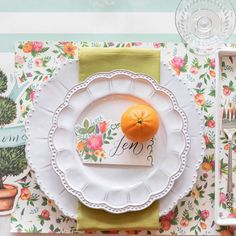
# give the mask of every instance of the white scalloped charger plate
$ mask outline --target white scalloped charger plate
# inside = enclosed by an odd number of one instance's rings
[[[51,162],[51,155],[48,143],[48,134],[52,124],[52,119],[54,112],[59,105],[63,103],[65,97],[60,95],[68,91],[77,84],[78,72],[78,63],[75,61],[60,69],[60,73],[47,83],[42,86],[36,95],[36,99],[33,107],[26,122],[26,130],[28,139],[27,143],[26,152],[28,161],[31,167],[35,172],[36,178],[38,183],[47,196],[53,200],[63,212],[66,216],[77,219],[78,198],[68,192],[62,184],[60,179],[53,169]],[[167,66],[162,66],[161,74],[162,78],[162,84],[174,94],[177,100],[179,105],[184,111],[189,121],[188,133],[190,137],[191,143],[190,149],[187,155],[187,162],[183,174],[176,180],[174,185],[167,195],[160,199],[160,215],[164,215],[176,205],[178,200],[185,196],[191,189],[197,178],[197,171],[204,156],[203,129],[203,119],[200,112],[194,105],[193,95],[182,81],[169,73]],[[53,97],[57,97],[57,99],[53,99],[48,104],[48,100]],[[36,117],[42,117],[36,123]]]
[[[68,191],[79,198],[80,201],[89,207],[106,210],[113,213],[123,213],[129,211],[141,210],[147,207],[154,201],[161,198],[167,194],[173,185],[175,180],[181,175],[184,169],[186,161],[186,156],[189,149],[190,143],[189,137],[187,133],[187,119],[183,111],[178,105],[174,95],[168,90],[146,75],[138,74],[123,70],[119,70],[107,73],[99,73],[92,76],[84,82],[77,85],[70,90],[65,96],[65,100],[54,113],[52,129],[49,134],[49,143],[52,153],[52,165],[57,173],[60,177],[63,184]],[[160,126],[154,141],[153,152],[153,165],[148,167],[147,166],[117,165],[85,165],[76,150],[76,144],[75,127],[78,123],[82,124],[85,118],[94,118],[100,116],[119,124],[123,112],[131,105],[144,103],[151,105],[158,113],[160,122]],[[125,155],[132,155],[127,150]],[[129,146],[131,141],[125,140]],[[142,158],[146,158],[144,154]]]

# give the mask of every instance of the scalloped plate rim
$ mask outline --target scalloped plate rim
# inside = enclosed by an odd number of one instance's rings
[[[186,161],[186,157],[190,147],[190,139],[187,132],[188,126],[188,121],[186,116],[184,112],[178,105],[178,103],[173,93],[166,88],[160,85],[154,80],[150,77],[146,75],[132,72],[127,70],[114,70],[110,72],[100,72],[93,75],[89,77],[84,81],[75,86],[69,90],[64,98],[64,102],[58,107],[54,113],[53,118],[52,127],[49,133],[49,146],[51,150],[52,155],[51,160],[52,165],[55,171],[59,176],[62,183],[68,192],[74,195],[84,204],[89,207],[97,209],[103,209],[109,212],[118,214],[130,211],[135,211],[144,209],[153,203],[154,201],[163,197],[169,192],[174,184],[174,181],[183,173]],[[53,142],[54,135],[57,128],[57,120],[61,111],[66,107],[68,107],[70,98],[78,91],[88,87],[91,83],[96,82],[97,79],[101,78],[112,79],[113,77],[120,75],[125,75],[132,79],[140,78],[144,80],[152,85],[153,90],[157,91],[161,91],[165,93],[169,98],[172,104],[174,110],[177,111],[182,120],[183,125],[181,131],[185,138],[185,146],[181,154],[181,164],[178,170],[174,173],[169,176],[167,185],[165,187],[161,192],[148,194],[148,197],[145,201],[144,199],[142,204],[131,204],[129,203],[118,207],[110,204],[106,202],[92,202],[88,200],[84,197],[82,188],[80,190],[72,188],[66,179],[65,173],[58,167],[56,160],[56,149]]]
[[[67,203],[66,207],[63,206],[62,201],[58,196],[50,192],[48,185],[42,180],[42,176],[37,175],[37,169],[32,161],[30,150],[30,122],[31,118],[37,107],[38,101],[37,99],[41,93],[42,89],[47,89],[48,83],[56,81],[57,74],[63,67],[69,64],[74,64],[78,71],[78,59],[64,63],[59,67],[56,70],[53,77],[49,79],[46,83],[40,85],[39,89],[37,90],[35,95],[36,99],[34,100],[33,105],[26,119],[25,126],[26,133],[27,137],[26,142],[26,157],[28,161],[29,165],[35,172],[35,177],[36,181],[40,186],[41,191],[55,202],[59,209],[67,216],[73,219],[77,219],[77,213],[78,215],[77,209],[72,210],[68,208]],[[192,171],[192,181],[186,184],[187,186],[185,189],[175,194],[176,198],[168,194],[162,199],[168,198],[168,204],[164,208],[160,206],[160,217],[166,214],[176,206],[178,201],[189,193],[196,182],[197,178],[197,172],[200,167],[202,160],[203,160],[205,147],[204,146],[203,132],[202,128],[200,132],[201,138],[199,135],[198,139],[201,140],[202,147],[201,148],[201,153],[199,152],[199,158],[196,162],[193,167],[194,171]],[[162,70],[164,73],[168,72],[167,76],[172,78],[178,80],[181,85],[183,84],[186,85],[186,83],[184,80],[172,73],[172,70],[167,64],[162,62],[161,65]],[[195,107],[194,103],[189,105],[192,108],[199,118],[201,122],[201,126],[204,127],[204,121],[202,113],[200,109]],[[194,96],[192,92],[190,92],[191,88],[188,86],[186,86],[186,91],[188,91],[188,98],[193,100]],[[164,82],[162,82],[162,84],[169,84]],[[74,198],[77,205],[77,199]],[[51,174],[54,172],[51,170]]]

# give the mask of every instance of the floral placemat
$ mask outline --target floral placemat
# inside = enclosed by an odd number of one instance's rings
[[[215,165],[214,158],[215,136],[214,131],[215,123],[214,110],[213,105],[215,101],[215,59],[211,57],[197,57],[191,52],[187,51],[183,44],[163,43],[97,43],[55,42],[32,42],[19,42],[16,44],[15,67],[15,75],[20,85],[27,84],[25,92],[21,97],[19,101],[21,114],[21,119],[24,120],[30,109],[35,96],[35,91],[40,84],[48,80],[53,74],[57,66],[69,60],[73,60],[77,57],[78,47],[83,46],[112,47],[152,47],[161,48],[162,61],[168,63],[172,68],[174,73],[182,78],[192,89],[195,95],[195,103],[203,111],[205,119],[205,131],[204,136],[206,148],[205,157],[200,169],[197,182],[190,193],[179,202],[175,209],[160,218],[161,229],[157,231],[148,232],[156,234],[160,233],[167,234],[194,235],[198,234],[210,235],[232,233],[235,228],[229,227],[217,227],[214,221],[214,173]],[[75,221],[64,216],[58,209],[55,204],[40,191],[39,187],[35,181],[34,174],[31,172],[24,178],[17,182],[22,186],[20,198],[17,204],[17,210],[11,215],[11,226],[12,232],[68,233],[73,232],[75,225]],[[233,90],[232,79],[226,79],[227,91]],[[148,231],[127,231],[127,233],[146,233]],[[222,171],[225,165],[225,161],[223,159]],[[122,233],[117,231],[113,231],[110,233]],[[228,46],[236,47],[233,44]],[[107,232],[96,232],[99,233],[109,233]]]

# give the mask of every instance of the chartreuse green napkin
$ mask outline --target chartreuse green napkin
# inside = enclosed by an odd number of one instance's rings
[[[160,51],[156,49],[116,48],[84,48],[80,48],[79,53],[79,82],[94,74],[100,72],[107,72],[118,69],[124,69],[139,73],[147,74],[159,82],[160,80]],[[89,208],[81,203],[79,203],[78,209],[77,230],[83,230],[87,229],[94,230],[100,230],[123,229],[127,230],[132,229],[157,229],[159,226],[159,202],[155,201],[152,205],[145,209],[140,211],[123,213],[124,214],[114,214],[101,210]]]
[[[79,203],[78,211],[77,226],[77,230],[83,230],[87,229],[98,230],[110,230],[114,229],[118,230],[145,229],[158,229],[159,225],[159,202],[157,201],[152,204],[152,205],[145,209],[140,211],[129,212],[120,214],[114,214],[98,209],[93,209],[87,207],[81,203]]]
[[[84,48],[80,48],[79,53],[79,80],[82,81],[88,77],[96,73],[101,72],[107,72],[118,69],[124,69],[132,71],[138,73],[146,74],[160,82],[160,52],[158,49],[154,49],[138,48],[140,49],[132,48],[88,48]]]

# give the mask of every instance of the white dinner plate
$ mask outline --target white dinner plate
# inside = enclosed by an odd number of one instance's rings
[[[99,73],[89,77],[86,81],[75,86],[68,93],[64,93],[64,101],[54,112],[52,128],[49,134],[49,142],[52,153],[52,165],[67,190],[72,194],[78,197],[80,201],[89,207],[106,210],[113,213],[123,213],[129,211],[141,210],[147,207],[154,201],[161,198],[167,194],[173,185],[175,180],[182,174],[186,163],[186,158],[190,145],[190,141],[187,131],[187,119],[172,93],[148,76],[124,70],[119,70],[106,73]],[[97,156],[90,154],[97,159],[85,162],[82,155],[78,154],[76,150],[76,141],[75,128],[77,124],[81,124],[81,130],[86,130],[83,126],[84,121],[93,120],[100,116],[114,125],[119,123],[123,112],[130,106],[136,104],[149,104],[158,112],[160,126],[156,136],[148,142],[138,143],[134,151],[135,144],[124,137],[119,127],[110,135],[109,144],[98,145],[106,151],[107,159],[98,161]],[[87,140],[92,136],[101,140],[100,132],[93,129],[95,134],[84,134],[80,136],[87,136]],[[120,161],[130,160],[129,164],[114,164]],[[133,147],[122,151],[120,145],[127,147]],[[133,156],[133,151],[140,154]],[[87,153],[94,151],[90,149]],[[102,152],[97,149],[97,153]]]
[[[35,171],[36,179],[41,188],[47,196],[55,201],[55,202],[65,215],[75,219],[77,218],[78,198],[67,191],[61,182],[60,178],[55,172],[51,164],[51,155],[48,143],[48,134],[52,124],[52,119],[54,112],[60,104],[64,102],[63,92],[68,91],[78,83],[78,65],[76,61],[63,66],[54,77],[40,88],[36,95],[34,106],[30,113],[26,122],[26,129],[28,140],[26,149],[27,157],[30,167]],[[176,205],[178,200],[185,196],[191,189],[197,178],[197,171],[204,155],[203,132],[203,120],[199,111],[194,105],[193,96],[183,82],[172,75],[166,66],[162,65],[161,75],[163,85],[171,91],[175,96],[179,105],[184,111],[189,121],[188,131],[192,145],[187,156],[187,163],[183,173],[178,180],[176,180],[174,185],[167,195],[160,199],[160,215],[164,215]],[[56,98],[48,102],[52,97]],[[35,117],[41,117],[42,119],[38,119]],[[35,126],[34,122],[38,123]]]

